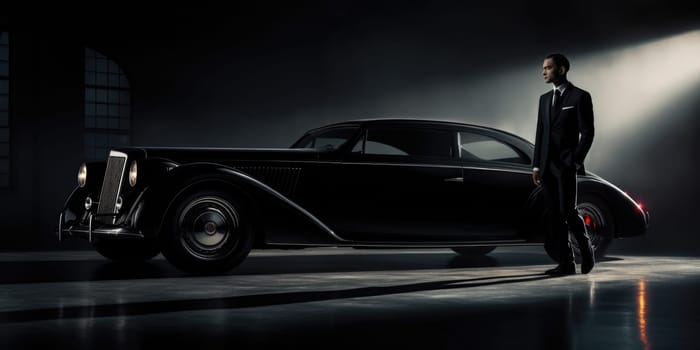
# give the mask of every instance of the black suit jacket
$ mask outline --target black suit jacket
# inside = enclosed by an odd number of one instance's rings
[[[594,129],[592,99],[589,93],[569,83],[562,96],[562,102],[558,111],[550,113],[553,91],[549,91],[540,97],[533,166],[541,168],[541,173],[545,174],[550,165],[555,167],[554,171],[559,172],[565,167],[578,170],[578,174],[586,174],[583,165],[585,157],[591,147],[594,136]]]

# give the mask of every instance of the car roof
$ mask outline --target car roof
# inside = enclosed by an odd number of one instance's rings
[[[431,126],[467,127],[467,128],[484,130],[510,136],[525,142],[529,144],[529,141],[518,135],[502,130],[490,127],[450,120],[411,118],[365,118],[363,119],[357,119],[334,123],[329,124],[308,131],[307,134],[314,133],[325,129],[346,126],[363,126],[383,124],[403,125],[415,125],[417,124]]]

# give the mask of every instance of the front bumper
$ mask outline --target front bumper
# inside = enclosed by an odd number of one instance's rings
[[[95,239],[100,239],[104,238],[111,239],[140,239],[144,238],[143,234],[128,226],[121,225],[105,224],[100,222],[96,222],[94,218],[99,216],[114,217],[111,214],[101,215],[89,213],[87,220],[87,225],[81,223],[77,221],[70,223],[65,223],[63,211],[60,215],[58,228],[56,233],[60,243],[66,237],[79,237],[84,238],[91,242]]]

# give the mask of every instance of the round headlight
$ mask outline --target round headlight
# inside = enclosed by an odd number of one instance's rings
[[[85,186],[86,185],[87,177],[87,168],[85,163],[84,163],[80,166],[77,178],[78,184],[81,188]]]
[[[136,186],[137,180],[137,162],[132,160],[129,173],[129,183],[131,187],[132,187]]]

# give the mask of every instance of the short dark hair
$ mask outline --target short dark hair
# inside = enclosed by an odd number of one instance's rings
[[[568,59],[562,54],[558,53],[554,53],[546,56],[545,59],[549,59],[551,58],[555,64],[559,67],[564,67],[565,69],[565,73],[567,73],[568,72],[570,68],[570,64]]]

